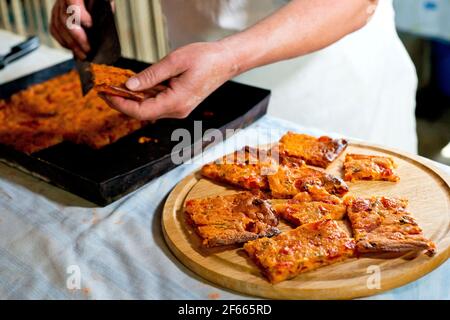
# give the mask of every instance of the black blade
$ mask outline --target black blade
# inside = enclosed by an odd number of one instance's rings
[[[90,62],[94,63],[112,65],[121,57],[121,48],[119,39],[110,2],[109,0],[91,0],[86,2],[88,10],[92,16],[93,24],[91,28],[86,29],[87,37],[92,50],[87,55],[87,59],[83,61],[76,59],[76,67],[80,75],[80,78],[82,85],[83,96],[93,87],[93,82],[92,75],[90,71]]]

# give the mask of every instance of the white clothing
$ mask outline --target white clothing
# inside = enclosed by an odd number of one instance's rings
[[[324,49],[308,55],[258,68],[241,75],[234,80],[272,90],[272,96],[269,108],[269,114],[301,124],[392,147],[415,153],[417,149],[417,142],[414,113],[417,78],[414,66],[396,32],[392,0],[380,0],[375,13],[366,26]],[[213,41],[242,30],[254,24],[288,2],[284,0],[163,0],[162,4],[168,28],[169,40],[172,48],[199,41]]]

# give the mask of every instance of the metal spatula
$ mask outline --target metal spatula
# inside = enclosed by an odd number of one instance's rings
[[[76,67],[79,73],[82,86],[83,96],[93,87],[93,79],[90,70],[90,63],[94,63],[112,65],[121,57],[121,48],[119,39],[110,2],[109,0],[90,0],[86,2],[87,9],[91,15],[93,22],[92,28],[86,28],[86,33],[91,49],[87,56],[86,60],[83,61],[76,59]]]
[[[39,48],[40,44],[40,39],[36,36],[29,36],[25,41],[18,44],[11,48],[9,52],[5,55],[0,57],[0,69],[5,68],[8,64],[13,62],[19,59],[33,51]]]

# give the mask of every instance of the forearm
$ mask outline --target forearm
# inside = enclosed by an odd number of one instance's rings
[[[333,43],[364,26],[373,12],[374,6],[379,0],[292,0],[291,2],[265,19],[246,30],[226,38],[220,41],[232,54],[234,62],[233,67],[236,75],[256,67],[299,56],[319,50]]]
[[[118,97],[104,97],[110,106],[133,117],[143,120],[154,120],[162,118],[184,118],[204,99],[226,81],[241,73],[256,67],[299,56],[318,50],[335,42],[341,38],[365,25],[377,0],[292,0],[290,3],[249,29],[216,42],[195,43],[176,49],[160,61],[129,80],[126,85],[131,90],[140,91],[152,88],[169,79],[167,89],[155,96],[140,103]]]

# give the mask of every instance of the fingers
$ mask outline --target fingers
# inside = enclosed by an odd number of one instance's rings
[[[73,28],[69,28],[67,24],[69,18],[69,14],[74,14],[74,11],[67,12],[68,5],[79,5],[80,11],[80,24],[86,26],[92,25],[92,20],[84,5],[84,1],[80,0],[60,0],[55,3],[52,13],[50,31],[53,37],[64,47],[72,50],[76,57],[82,60],[86,59],[86,55],[90,50],[90,48],[86,34],[83,28],[75,25]]]
[[[164,118],[184,118],[189,114],[192,109],[182,103],[182,95],[174,93],[172,89],[169,88],[154,97],[146,100],[140,103],[135,101],[114,96],[106,95],[100,95],[107,103],[110,107],[129,116],[139,120],[156,120]]]
[[[90,47],[85,30],[81,26],[88,28],[92,27],[92,19],[89,13],[86,8],[83,0],[66,0],[68,5],[72,5],[78,6],[80,14],[80,26],[74,26],[73,28],[69,29],[69,33],[76,42],[79,47],[86,53],[90,51]],[[69,7],[67,6],[63,15],[66,17],[69,14],[74,14],[74,12],[68,9]]]
[[[114,14],[116,11],[116,5],[114,0],[110,0],[112,11]]]
[[[127,81],[126,86],[131,90],[136,91],[140,91],[152,88],[153,87],[168,79],[175,77],[179,75],[186,70],[186,67],[181,63],[177,59],[174,54],[170,54],[159,62],[149,67],[143,71],[131,78]]]
[[[82,26],[89,28],[92,26],[92,18],[88,11],[87,11],[84,0],[66,0],[66,7],[73,5],[79,6],[80,10],[80,22]]]
[[[75,53],[81,51],[84,55],[91,50],[88,41],[87,36],[83,28],[79,25],[72,25],[70,29],[67,24],[68,16],[76,13],[75,11],[69,10],[67,6],[63,5],[60,8],[60,15],[61,31],[66,38],[70,37],[71,39],[67,40],[71,46]],[[84,5],[84,1],[80,0],[67,0],[68,3],[73,3],[70,5],[74,5],[78,6],[80,15],[80,24],[86,27],[92,26],[92,20]]]
[[[86,33],[83,28],[78,27],[77,28],[70,30],[70,33],[73,38],[76,42],[78,46],[79,47],[86,53],[88,53],[90,51],[90,47],[88,39]]]
[[[156,120],[167,117],[170,117],[170,111],[171,107],[167,105],[165,99],[161,99],[160,94],[154,98],[147,99],[141,103],[135,101],[114,96],[104,95],[102,97],[107,103],[110,107],[129,116],[139,120]]]
[[[71,49],[76,57],[82,60],[86,59],[86,53],[74,38],[71,33],[71,30],[67,26],[66,22],[67,22],[66,8],[63,4],[59,8],[59,12],[57,18],[59,19],[59,23],[56,31],[62,39],[65,45],[65,47]]]
[[[59,24],[59,20],[60,2],[56,2],[52,10],[51,15],[50,33],[63,47],[68,48],[68,46],[60,35],[57,29]]]

